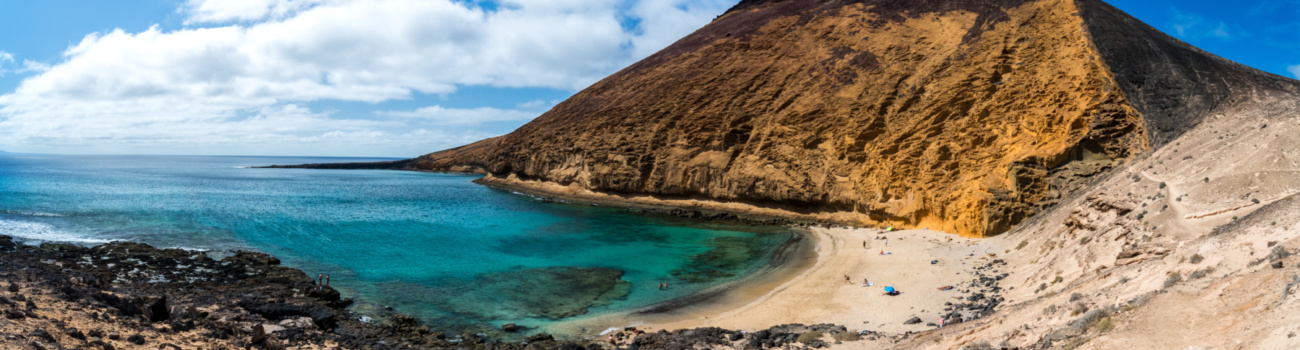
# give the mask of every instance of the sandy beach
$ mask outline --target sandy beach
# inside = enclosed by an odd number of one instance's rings
[[[710,327],[754,331],[780,324],[796,323],[811,324],[830,323],[844,325],[851,329],[895,333],[932,329],[925,323],[937,323],[947,302],[958,303],[963,285],[975,278],[971,268],[993,259],[988,253],[997,253],[992,244],[976,244],[975,240],[937,231],[915,230],[886,232],[876,229],[811,228],[807,236],[814,240],[816,256],[814,263],[776,281],[770,278],[732,287],[724,297],[704,304],[687,307],[676,313],[649,316],[611,315],[576,321],[566,327],[584,328],[591,332],[608,328],[635,325],[646,330]],[[903,293],[896,296],[885,295],[885,286],[892,286]],[[923,323],[908,325],[903,323],[913,317],[919,317]],[[945,292],[939,288],[952,285],[957,288]],[[871,282],[872,286],[863,286],[864,279]]]

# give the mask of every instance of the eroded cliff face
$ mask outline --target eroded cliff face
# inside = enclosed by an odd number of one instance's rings
[[[988,1],[892,0],[839,1],[789,0],[785,1],[744,1],[705,27],[660,52],[597,83],[510,134],[414,159],[409,166],[417,169],[486,172],[491,178],[536,180],[601,192],[744,203],[802,214],[831,213],[853,224],[925,227],[976,236],[1001,233],[1081,187],[1092,178],[1144,152],[1196,121],[1191,115],[1220,105],[1212,100],[1189,108],[1141,84],[1174,84],[1188,76],[1146,79],[1161,66],[1135,66],[1126,60],[1170,59],[1172,51],[1194,64],[1206,55],[1168,37],[1145,39],[1157,47],[1142,54],[1155,58],[1125,57],[1124,48],[1092,40],[1109,26],[1150,27],[1121,21],[1132,19],[1096,0],[1005,0]],[[1150,127],[1159,125],[1160,137],[1152,138]],[[1144,120],[1144,114],[1161,116],[1160,120]],[[1126,81],[1116,80],[1116,65]],[[1228,65],[1225,70],[1249,69]]]

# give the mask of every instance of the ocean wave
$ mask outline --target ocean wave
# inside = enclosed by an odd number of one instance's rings
[[[18,210],[14,210],[0,209],[0,213],[7,214],[27,216],[38,217],[63,217],[67,215],[62,214],[42,212],[22,211]]]
[[[59,230],[47,224],[34,222],[30,222],[7,220],[0,219],[0,235],[4,235],[27,240],[46,242],[58,242],[89,243],[94,244],[111,242],[109,240],[83,237],[70,232]]]

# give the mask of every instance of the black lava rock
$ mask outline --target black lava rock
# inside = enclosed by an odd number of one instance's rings
[[[138,334],[128,336],[127,341],[137,345],[141,345],[145,344],[145,339],[142,335]]]

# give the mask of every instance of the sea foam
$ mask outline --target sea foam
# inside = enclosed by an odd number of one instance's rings
[[[66,216],[62,214],[42,212],[22,211],[12,210],[0,209],[0,213],[6,214],[27,216],[36,217],[61,217]]]
[[[8,220],[0,219],[0,235],[4,235],[27,240],[46,242],[100,243],[106,243],[111,242],[108,240],[83,237],[73,233],[57,229],[47,224],[35,222],[31,222]]]

